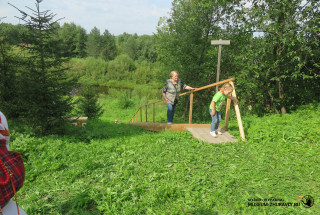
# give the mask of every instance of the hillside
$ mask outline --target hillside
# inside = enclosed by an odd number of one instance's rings
[[[319,103],[302,107],[292,114],[280,115],[271,115],[260,118],[253,116],[243,118],[247,141],[238,143],[208,144],[195,139],[187,132],[150,132],[124,124],[117,125],[103,116],[100,121],[89,121],[86,128],[69,128],[69,135],[38,137],[21,130],[13,121],[11,128],[12,137],[11,147],[23,155],[26,168],[26,180],[23,188],[19,193],[19,204],[30,214],[232,214],[236,213],[247,214],[300,214],[304,213],[315,214],[320,210],[318,199],[320,174],[316,167],[320,165],[320,130]],[[300,203],[301,198],[306,195],[312,195],[316,201],[314,206],[310,208],[299,206],[248,206],[249,203],[260,203],[249,199],[269,199],[269,203]],[[229,131],[238,138],[236,121],[232,120]]]

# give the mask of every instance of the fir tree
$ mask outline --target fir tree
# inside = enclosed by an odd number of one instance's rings
[[[28,123],[40,133],[44,134],[59,131],[72,107],[71,99],[68,95],[74,85],[74,81],[70,80],[66,75],[63,64],[67,59],[61,57],[61,41],[57,39],[57,29],[59,26],[58,22],[60,19],[54,21],[55,14],[51,13],[50,10],[40,11],[40,4],[43,0],[36,0],[36,10],[27,7],[31,12],[29,14],[10,4],[20,12],[22,17],[18,19],[25,21],[24,25],[29,29],[29,33],[26,37],[26,45],[23,47],[27,50],[26,61],[23,76],[24,80],[23,84],[24,94],[23,104],[26,110],[23,114]]]

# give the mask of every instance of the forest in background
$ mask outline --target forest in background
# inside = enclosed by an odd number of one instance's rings
[[[319,70],[319,2],[314,0],[306,1],[273,1],[269,0],[253,1],[192,1],[174,0],[169,17],[162,17],[159,21],[156,34],[152,35],[122,34],[114,37],[107,29],[103,33],[95,26],[89,33],[82,27],[73,23],[66,23],[60,26],[58,22],[48,19],[49,14],[42,13],[42,19],[30,19],[22,25],[5,24],[5,17],[0,25],[0,65],[1,69],[0,90],[0,108],[10,117],[15,118],[32,116],[39,110],[50,106],[54,109],[62,109],[58,115],[53,111],[44,114],[47,119],[66,116],[72,112],[72,102],[65,98],[73,88],[87,86],[106,86],[114,97],[122,97],[130,105],[130,99],[143,98],[147,100],[155,100],[161,98],[160,90],[171,70],[179,71],[181,79],[190,86],[199,87],[215,82],[218,48],[209,44],[212,39],[229,39],[232,45],[222,47],[222,57],[220,81],[232,77],[236,79],[236,89],[243,112],[260,116],[269,113],[285,113],[295,110],[298,106],[319,100],[320,85]],[[194,101],[194,121],[207,119],[207,108],[210,98],[215,93],[211,90],[196,94]],[[177,109],[177,116],[185,116],[188,112],[188,97],[183,97]],[[40,90],[50,92],[43,95],[43,101],[30,104],[30,100],[38,100]],[[39,80],[32,79],[46,73],[51,74]],[[36,23],[42,23],[43,29],[37,29]],[[64,108],[56,106],[61,100]],[[59,94],[51,89],[60,89]],[[25,12],[19,10],[24,18]],[[58,82],[61,87],[55,87]],[[30,109],[35,109],[31,114]],[[52,102],[56,96],[56,102]],[[44,85],[34,83],[45,83]]]

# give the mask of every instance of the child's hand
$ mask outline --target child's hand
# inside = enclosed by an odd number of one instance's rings
[[[233,100],[234,104],[238,104],[238,100],[235,96]]]
[[[215,111],[213,109],[211,114],[212,114],[213,117],[215,115]]]

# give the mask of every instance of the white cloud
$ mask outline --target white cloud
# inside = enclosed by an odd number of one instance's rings
[[[57,18],[65,17],[60,23],[69,22],[73,22],[85,28],[88,32],[95,26],[99,28],[102,34],[106,28],[111,33],[116,35],[121,34],[124,32],[142,34],[151,34],[156,31],[156,27],[160,17],[167,16],[170,10],[172,0],[67,0],[63,1],[49,0],[44,0],[41,4],[42,9],[50,9],[52,12],[57,14]],[[27,3],[29,7],[34,7],[34,0],[27,1],[23,0],[11,0],[12,4],[17,5],[19,8]],[[6,13],[2,12],[1,8],[1,14],[7,14],[12,16],[12,12]],[[17,10],[14,14],[18,15]],[[2,8],[2,3],[0,3],[0,7]]]

